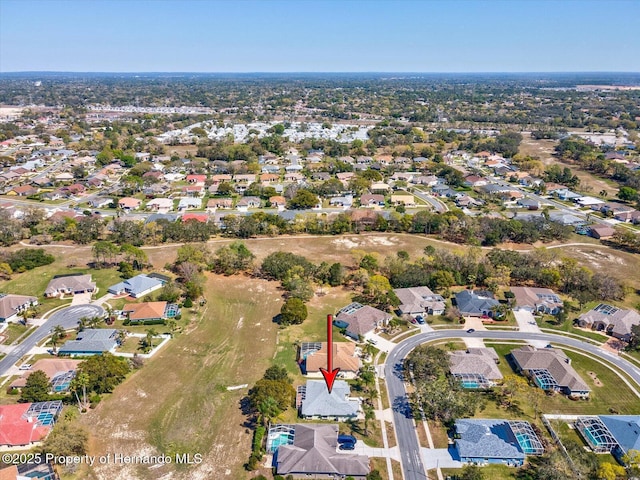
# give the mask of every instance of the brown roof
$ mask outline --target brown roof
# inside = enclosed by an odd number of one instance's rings
[[[547,370],[560,387],[565,387],[573,391],[590,391],[588,386],[571,365],[570,360],[561,349],[549,348],[538,349],[531,346],[525,346],[511,351],[511,355],[522,370],[537,370],[535,369]]]
[[[36,297],[19,295],[8,294],[0,298],[0,319],[5,319],[10,317],[14,315],[19,309],[25,305],[29,305],[34,302],[38,302]]]
[[[61,357],[59,358],[44,358],[39,360],[32,366],[31,370],[23,372],[21,377],[12,382],[10,386],[13,388],[21,388],[25,386],[28,376],[33,372],[39,370],[44,372],[51,381],[57,374],[76,370],[78,365],[82,361],[78,360],[73,360]]]
[[[164,318],[165,311],[167,304],[166,300],[161,302],[146,302],[138,304],[128,304],[122,311],[127,312],[130,320],[142,320],[149,319]]]
[[[360,359],[355,354],[355,344],[350,342],[337,342],[333,344],[333,367],[342,369],[340,371],[356,372],[360,369],[361,365]],[[313,372],[318,372],[320,368],[327,368],[327,343],[323,342],[320,350],[306,357],[306,369],[308,373]]]

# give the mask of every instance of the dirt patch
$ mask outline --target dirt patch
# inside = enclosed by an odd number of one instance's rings
[[[596,373],[591,371],[586,372],[593,381],[595,386],[598,387],[602,387],[603,385],[603,384],[598,378]]]

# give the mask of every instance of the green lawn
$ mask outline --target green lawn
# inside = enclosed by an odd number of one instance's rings
[[[543,401],[542,413],[555,414],[609,414],[611,407],[621,414],[640,414],[640,401],[612,370],[598,362],[583,355],[568,351],[564,352],[572,359],[572,365],[578,373],[592,390],[589,400],[570,401],[565,395],[546,396]],[[490,394],[480,394],[486,397],[487,402],[485,410],[480,412],[479,416],[483,418],[498,418],[505,417],[534,419],[534,412],[529,400],[531,390],[538,387],[529,386],[527,390],[516,395],[515,399],[520,411],[516,410],[510,412],[499,406],[492,399]],[[518,346],[501,344],[490,344],[485,345],[494,347],[501,360],[499,367],[503,375],[514,374],[506,360],[505,355]],[[597,387],[587,372],[595,372],[604,386]]]
[[[508,467],[505,465],[494,464],[481,467],[483,478],[493,480],[511,480],[516,478],[516,473],[518,470],[512,467]],[[460,475],[462,469],[442,469],[442,472],[445,477],[449,476]]]
[[[557,326],[553,321],[553,317],[544,316],[541,322],[539,319],[538,322],[541,328],[546,328],[562,332],[566,332],[581,336],[604,344],[610,337],[608,336],[594,331],[577,328],[573,326],[572,321],[568,320]]]
[[[20,323],[10,323],[3,333],[2,333],[5,337],[3,344],[8,345],[12,344],[16,340],[29,330],[29,327],[25,326]]]

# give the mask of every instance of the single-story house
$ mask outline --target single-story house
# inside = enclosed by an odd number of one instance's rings
[[[274,456],[273,464],[278,475],[290,475],[296,478],[344,478],[348,476],[362,480],[370,471],[369,460],[368,456],[338,451],[338,424],[296,424],[293,429],[292,442],[278,447]]]
[[[21,403],[8,405],[0,405],[0,446],[7,447],[29,447],[43,440],[49,433],[53,427],[54,422],[57,418],[63,408],[62,401],[58,400],[53,402]],[[40,415],[48,412],[49,415]]]
[[[370,190],[373,194],[375,192],[385,193],[391,190],[391,187],[387,184],[383,182],[376,182],[371,185]]]
[[[576,428],[581,434],[593,451],[597,453],[611,453],[618,461],[624,465],[624,461],[623,457],[632,450],[636,451],[640,451],[640,415],[600,415],[598,416],[591,416],[579,417],[575,424]]]
[[[601,205],[605,203],[604,201],[593,197],[587,196],[582,196],[576,199],[575,198],[575,203],[583,207],[598,205]]]
[[[155,198],[151,200],[146,204],[146,209],[149,210],[161,212],[166,213],[172,210],[174,205],[173,199],[165,198]]]
[[[515,296],[515,301],[516,309],[526,310],[530,312],[540,312],[555,315],[563,308],[563,302],[553,290],[546,288],[524,287],[511,287],[511,291]]]
[[[360,205],[363,207],[378,207],[376,206],[385,207],[385,199],[384,195],[378,194],[363,194],[360,199]]]
[[[330,394],[324,380],[308,380],[305,385],[298,387],[298,397],[300,400],[299,409],[301,418],[312,419],[332,419],[338,421],[343,421],[356,418],[360,409],[360,400],[356,398],[350,398],[350,386],[345,380],[336,380]]]
[[[598,225],[590,227],[589,231],[589,235],[594,238],[599,239],[607,239],[612,237],[615,233],[615,228],[605,225]]]
[[[207,210],[210,211],[220,208],[223,209],[229,209],[233,207],[233,200],[230,198],[213,198],[208,200],[207,205]]]
[[[497,365],[499,358],[494,348],[468,348],[466,351],[460,350],[449,352],[450,373],[456,378],[460,380],[464,388],[470,388],[474,389],[483,388],[488,388],[492,386],[503,377]]]
[[[402,304],[398,307],[400,313],[413,316],[422,315],[440,315],[444,313],[445,307],[444,298],[440,295],[434,293],[425,285],[420,287],[402,288],[394,289],[394,292]]]
[[[590,393],[590,389],[584,381],[571,365],[571,360],[562,350],[553,348],[545,348],[541,349],[528,345],[511,351],[510,355],[518,372],[522,372],[531,378],[538,387],[546,391],[553,391],[560,392],[573,397],[587,398]]]
[[[367,305],[364,305],[354,302],[341,309],[333,322],[337,327],[345,329],[346,335],[356,340],[379,327],[387,325],[392,316],[388,313]]]
[[[538,210],[541,206],[540,201],[534,198],[526,197],[524,198],[518,199],[516,203],[520,206],[528,209],[529,210]]]
[[[415,197],[411,194],[392,194],[390,200],[391,204],[395,205],[414,206],[415,204]]]
[[[186,185],[188,186],[183,186],[181,190],[182,194],[187,196],[190,197],[203,197],[206,192],[205,191],[204,186],[200,185]]]
[[[485,178],[474,175],[470,175],[464,178],[464,185],[472,187],[478,187],[482,186],[487,185],[488,182]]]
[[[118,207],[122,209],[123,210],[135,210],[139,208],[141,204],[142,203],[140,199],[128,197],[125,197],[118,200]]]
[[[113,199],[105,197],[98,197],[94,198],[88,202],[91,207],[96,208],[104,208],[108,207],[113,203]]]
[[[21,376],[10,384],[10,388],[15,389],[23,388],[26,384],[27,378],[32,372],[40,370],[46,374],[52,386],[51,392],[58,393],[67,391],[71,381],[74,377],[80,360],[74,360],[66,358],[42,358],[35,362],[31,369],[27,371],[23,371]]]
[[[362,366],[362,363],[357,353],[355,344],[351,342],[335,342],[332,344],[333,352],[333,367],[340,369],[340,376],[346,378],[355,378]],[[303,372],[310,377],[322,377],[320,370],[322,368],[327,369],[327,342],[305,343],[301,347],[299,360]]]
[[[76,339],[67,341],[59,350],[59,355],[79,356],[98,355],[102,354],[106,352],[113,353],[118,343],[118,331],[115,329],[86,329],[79,332]]]
[[[206,175],[200,174],[190,174],[186,176],[186,180],[189,184],[204,185],[207,179]]]
[[[38,191],[38,189],[30,185],[22,185],[20,186],[14,187],[7,191],[6,195],[28,196],[35,195]]]
[[[184,223],[190,221],[197,221],[201,223],[206,223],[208,222],[210,217],[207,213],[186,213],[182,215],[181,219],[182,223]]]
[[[331,198],[329,202],[331,206],[337,206],[345,208],[350,208],[353,204],[353,197],[350,195],[346,195],[344,196],[339,196]]]
[[[261,202],[260,198],[253,196],[246,196],[248,197],[243,197],[237,202],[236,207],[240,209],[241,208],[258,208],[261,206]]]
[[[96,284],[93,282],[90,274],[81,274],[79,275],[69,275],[54,277],[49,283],[44,293],[45,297],[55,297],[69,294],[76,295],[74,294],[93,292],[96,290]]]
[[[165,320],[169,316],[167,316],[169,308],[176,308],[176,306],[165,301],[158,301],[156,302],[145,302],[137,304],[135,303],[125,305],[122,311],[127,315],[127,319],[132,323],[155,321]]]
[[[602,331],[624,341],[629,341],[632,333],[631,328],[635,325],[640,325],[640,314],[634,310],[618,308],[607,304],[599,304],[593,309],[579,316],[578,321],[579,326],[584,327],[590,327],[594,330],[598,331]]]
[[[120,295],[126,293],[135,298],[139,298],[161,288],[166,282],[162,279],[141,274],[109,287],[108,292],[115,295]]]
[[[494,310],[499,304],[491,292],[478,290],[464,290],[455,294],[456,305],[462,315],[467,316],[481,317],[485,316],[490,317],[494,317]]]
[[[269,198],[269,203],[270,203],[272,207],[285,207],[287,202],[285,197],[283,196],[273,196]]]
[[[530,424],[524,421],[515,421],[496,419],[460,419],[455,421],[455,447],[460,459],[464,463],[483,465],[492,463],[503,464],[510,466],[522,466],[527,455],[540,455],[544,453],[544,446]]]
[[[18,320],[20,313],[38,304],[37,298],[32,296],[17,295],[11,294],[0,294],[0,322],[9,322]]]
[[[198,197],[183,197],[179,199],[178,207],[177,207],[179,211],[185,210],[196,209],[200,209],[202,205],[202,199]]]

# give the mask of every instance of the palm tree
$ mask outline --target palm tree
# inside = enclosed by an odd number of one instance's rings
[[[78,399],[79,409],[82,411],[88,409],[87,392],[87,387],[89,384],[89,377],[87,373],[81,372],[74,378],[71,384],[71,389],[76,396],[77,401]],[[80,400],[77,393],[78,389],[81,389],[83,394],[82,403]]]
[[[259,404],[257,408],[259,413],[260,413],[263,425],[265,426],[269,424],[273,418],[277,417],[281,412],[277,402],[273,397],[269,396],[263,401]]]
[[[57,325],[52,331],[50,342],[52,344],[54,353],[57,349],[57,345],[60,340],[66,336],[66,333],[63,327],[59,325]]]
[[[151,348],[153,348],[153,338],[158,335],[157,331],[155,329],[151,328],[146,330],[147,333],[146,337],[146,341],[147,345]]]
[[[369,435],[368,427],[371,420],[375,419],[375,412],[373,407],[367,403],[363,403],[364,417],[364,435],[367,436]]]

